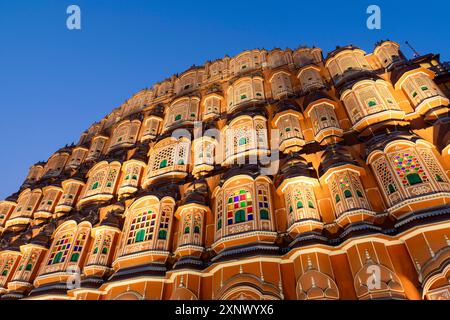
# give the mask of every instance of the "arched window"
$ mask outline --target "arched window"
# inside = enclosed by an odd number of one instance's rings
[[[347,190],[344,191],[344,194],[346,198],[351,198],[353,196],[351,191],[347,189]]]
[[[228,112],[232,112],[236,107],[242,103],[253,100],[260,100],[264,99],[263,79],[259,77],[255,77],[253,78],[243,78],[238,80],[229,87],[227,93],[227,106]]]
[[[235,191],[228,199],[227,210],[227,225],[231,225],[235,223],[239,223],[253,220],[253,214],[252,197],[250,192],[245,189]]]
[[[135,242],[143,242],[145,238],[145,229],[141,229],[136,233]]]
[[[167,167],[167,159],[162,159],[164,160],[161,160],[159,167],[159,168],[163,168]]]
[[[129,245],[134,243],[152,240],[154,231],[156,229],[157,219],[156,209],[151,209],[143,211],[132,219],[130,224],[129,229],[127,244]]]
[[[61,236],[54,242],[52,250],[48,260],[47,265],[51,265],[65,262],[66,259],[68,255],[72,244],[73,238],[73,232],[67,232]]]

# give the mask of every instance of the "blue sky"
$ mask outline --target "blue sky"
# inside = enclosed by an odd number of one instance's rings
[[[55,151],[67,143],[76,142],[80,134],[92,123],[100,119],[134,93],[190,66],[253,48],[296,47],[301,44],[320,46],[325,54],[339,45],[354,44],[369,52],[377,40],[389,38],[400,43],[405,54],[411,56],[411,51],[402,44],[408,39],[420,53],[441,53],[442,60],[450,60],[448,10],[450,6],[447,1],[299,1],[218,1],[70,0],[38,0],[20,1],[0,0],[0,151],[0,200],[18,190],[32,163],[46,159]],[[81,7],[82,29],[69,31],[66,27],[66,8],[72,3]],[[381,7],[382,30],[366,29],[366,9],[372,3]]]

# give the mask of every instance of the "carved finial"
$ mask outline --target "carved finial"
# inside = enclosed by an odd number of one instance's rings
[[[429,244],[427,240],[427,246],[430,254],[433,259],[435,256],[435,254],[433,250]]]
[[[312,288],[316,288],[316,285],[314,277],[312,275],[311,280],[311,282]]]
[[[421,266],[417,258],[414,259],[415,262],[415,266],[418,273],[420,273],[421,270]]]
[[[282,283],[281,278],[278,284],[278,286],[280,293],[281,300],[282,299],[284,299],[284,296]]]
[[[366,248],[365,251],[366,262],[371,262],[372,260],[368,250]]]
[[[264,275],[265,274],[261,273],[261,281],[265,282],[263,281],[265,281]]]
[[[242,274],[243,272],[243,268],[241,264],[239,268],[239,273]]]
[[[310,257],[308,254],[307,260],[308,266],[308,270],[312,270],[314,268]]]
[[[181,276],[180,281],[179,287],[182,288],[184,287],[184,276]]]
[[[447,244],[447,246],[450,246],[450,240],[447,235],[444,235],[444,238]]]

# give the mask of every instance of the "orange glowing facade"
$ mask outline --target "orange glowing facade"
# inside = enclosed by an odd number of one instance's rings
[[[320,48],[252,50],[194,67],[137,93],[82,134],[78,143],[60,149],[46,161],[35,164],[18,192],[0,202],[0,299],[185,299],[190,300],[203,299],[450,299],[450,118],[449,109],[450,75],[449,65],[439,61],[439,55],[431,54],[407,60],[394,41],[382,41],[369,54],[354,46],[339,47],[324,58]]]

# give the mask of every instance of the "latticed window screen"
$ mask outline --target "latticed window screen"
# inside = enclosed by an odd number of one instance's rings
[[[377,88],[381,95],[385,100],[390,109],[393,109],[400,110],[400,108],[396,102],[395,98],[392,95],[387,87],[383,85],[379,84],[378,83]]]
[[[419,160],[415,152],[411,150],[405,150],[404,152],[396,153],[391,157],[394,169],[396,173],[403,185],[407,187],[425,182],[428,182],[428,178],[427,174]]]
[[[292,198],[291,191],[289,188],[285,194],[286,211],[288,216],[288,222],[290,226],[294,221],[295,219],[294,212],[294,208],[292,202]]]
[[[216,97],[209,97],[211,98],[207,98],[205,102],[205,114],[207,115],[212,113],[219,114],[220,112],[220,99]]]
[[[127,142],[127,137],[129,129],[130,124],[129,123],[125,123],[117,128],[114,133],[114,136],[111,146],[114,146],[121,143]]]
[[[351,93],[346,97],[344,98],[344,102],[353,123],[357,122],[358,121],[362,118],[362,114],[358,103],[354,94],[355,93]]]
[[[262,149],[266,149],[268,148],[267,137],[267,131],[265,122],[260,120],[257,120],[256,123],[256,135],[258,142],[258,147]]]
[[[222,193],[219,193],[217,197],[216,207],[217,217],[217,222],[216,229],[219,230],[222,228],[223,208],[223,206]]]
[[[366,204],[365,201],[365,192],[363,187],[357,174],[353,172],[349,172],[350,179],[354,189],[356,190],[356,196],[360,198],[364,206]]]
[[[364,108],[367,112],[369,114],[385,109],[376,91],[374,86],[369,87],[358,90],[358,94],[360,101],[364,104]]]
[[[128,245],[140,242],[148,241],[153,239],[156,228],[157,210],[154,208],[150,209],[144,210],[142,212],[134,216],[130,224],[127,242]]]
[[[2,264],[0,264],[1,270],[0,277],[4,277],[8,276],[14,263],[14,258],[13,258],[8,255]]]
[[[354,55],[349,54],[339,59],[339,62],[338,62],[341,68],[342,72],[344,72],[351,69],[357,69],[359,68],[359,64],[358,64],[356,59],[352,56]]]
[[[269,220],[270,218],[270,207],[269,192],[266,186],[259,186],[257,191],[258,205],[260,217],[263,220]]]
[[[102,247],[100,254],[106,255],[108,252],[111,245],[111,243],[112,239],[110,235],[106,235],[103,240]]]
[[[159,226],[158,239],[165,240],[167,239],[168,231],[170,223],[171,208],[165,205],[162,209],[161,213],[160,222]]]
[[[73,237],[73,232],[67,232],[55,240],[55,242],[49,257],[49,259],[47,263],[49,265],[61,263],[65,262],[67,258],[69,252],[72,245]]]
[[[193,226],[193,230],[194,234],[200,234],[201,232],[202,223],[202,219],[200,214],[196,213],[195,215],[194,213]]]
[[[72,254],[70,260],[72,262],[77,262],[79,259],[85,243],[87,239],[87,233],[85,232],[80,232],[77,237],[73,245],[73,246]]]
[[[253,98],[252,95],[251,83],[245,82],[241,83],[235,88],[235,104],[238,104],[245,101],[249,100]]]
[[[418,152],[422,158],[428,170],[432,175],[435,181],[444,183],[448,183],[448,179],[446,174],[443,171],[438,163],[438,161],[434,155],[433,154],[431,150],[427,149],[417,149]]]
[[[231,225],[237,223],[253,220],[254,216],[253,215],[253,204],[252,197],[250,191],[245,189],[241,189],[236,191],[228,198],[227,207],[227,225]]]
[[[189,234],[191,230],[191,214],[187,214],[184,218],[184,221],[183,234]]]
[[[151,171],[156,171],[167,166],[170,167],[174,165],[175,147],[177,146],[174,144],[172,144],[158,149],[154,151],[152,169]],[[161,163],[165,160],[165,166],[161,167]]]
[[[382,157],[373,162],[373,167],[377,176],[379,180],[379,183],[386,195],[389,195],[397,191],[397,187],[394,176],[392,174],[388,166],[386,159]]]
[[[0,204],[0,224],[1,226],[4,221],[4,220],[10,209],[9,205],[5,204]]]

